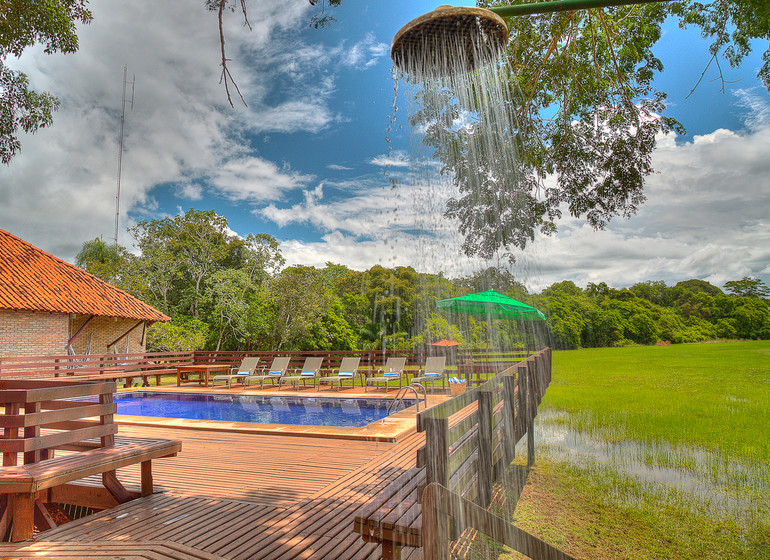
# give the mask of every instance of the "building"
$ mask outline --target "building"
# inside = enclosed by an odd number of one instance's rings
[[[171,320],[167,316],[125,292],[78,268],[35,247],[0,228],[0,357],[37,355],[104,354],[115,352],[145,352],[145,329],[154,322]]]

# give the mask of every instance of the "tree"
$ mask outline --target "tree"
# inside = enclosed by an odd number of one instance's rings
[[[675,118],[664,115],[666,94],[653,88],[653,76],[664,68],[652,50],[661,36],[661,24],[672,14],[679,17],[681,25],[698,25],[706,36],[713,36],[712,52],[715,56],[722,50],[731,64],[738,64],[750,50],[750,38],[770,38],[770,19],[766,0],[717,0],[707,5],[690,0],[674,3],[668,2],[517,17],[508,19],[511,34],[506,53],[511,66],[500,67],[498,79],[505,83],[500,100],[484,93],[484,88],[472,86],[471,95],[455,95],[440,85],[428,84],[417,96],[421,109],[412,118],[412,123],[426,129],[424,140],[443,164],[442,172],[450,176],[460,194],[447,202],[446,215],[459,221],[465,254],[492,258],[499,250],[513,259],[513,249],[525,247],[538,233],[553,234],[564,211],[598,229],[604,228],[613,218],[632,216],[644,201],[644,179],[654,172],[651,160],[658,134],[685,130]],[[770,89],[770,49],[759,75]],[[489,107],[495,105],[493,117],[484,117]]]
[[[174,234],[171,240],[173,251],[183,258],[185,272],[191,277],[194,284],[193,296],[190,311],[196,319],[199,315],[199,303],[204,278],[219,268],[220,261],[228,255],[228,244],[227,221],[225,217],[218,215],[213,211],[198,211],[190,208],[184,215],[178,215],[174,217],[171,224]]]
[[[4,63],[9,56],[19,57],[26,48],[38,44],[43,45],[46,53],[50,54],[55,52],[72,53],[78,49],[76,22],[87,24],[91,22],[91,12],[86,8],[88,0],[52,0],[31,2],[27,0],[4,0],[0,5],[0,104],[0,161],[8,165],[21,146],[18,136],[20,132],[32,133],[53,123],[52,113],[59,107],[59,101],[49,93],[39,93],[30,88],[28,77],[22,72],[13,70]]]
[[[244,105],[246,103],[228,67],[228,60],[225,47],[225,37],[223,23],[223,16],[228,11],[232,13],[240,10],[243,20],[243,24],[251,30],[251,26],[248,16],[246,0],[205,0],[205,4],[208,10],[217,12],[219,29],[221,62],[222,69],[220,81],[224,85],[228,101],[234,107],[229,88],[229,83],[234,87]],[[335,7],[341,5],[341,0],[320,0],[320,13],[316,13],[311,17],[310,27],[322,28],[336,21],[334,17],[326,13],[326,6]],[[319,0],[308,0],[310,4],[314,6],[319,4]]]
[[[129,230],[137,241],[142,254],[137,270],[146,273],[147,290],[160,295],[165,306],[185,307],[197,319],[200,315],[200,302],[205,280],[217,270],[225,267],[232,258],[232,251],[243,246],[228,233],[227,220],[213,211],[199,211],[191,208],[184,214],[157,220],[141,221]]]
[[[316,268],[305,266],[293,266],[285,269],[271,282],[269,306],[273,307],[274,318],[270,340],[270,349],[303,349],[307,340],[311,338],[315,326],[320,322],[326,311],[332,304],[330,289],[323,275]]]
[[[135,226],[128,229],[136,241],[141,252],[141,257],[133,261],[130,277],[133,281],[131,291],[144,299],[148,299],[166,313],[171,313],[171,294],[177,286],[182,273],[178,260],[171,247],[171,240],[173,233],[167,220],[152,220],[150,221],[141,221]]]
[[[173,318],[171,322],[159,322],[152,325],[147,331],[147,352],[188,352],[204,348],[206,341],[207,327],[203,322],[181,316]]]
[[[119,283],[122,273],[129,258],[129,254],[122,246],[105,243],[100,237],[85,242],[75,258],[75,265],[111,284],[115,285]]]
[[[724,287],[731,295],[742,297],[751,297],[764,299],[770,297],[770,290],[762,280],[749,277],[743,277],[741,280],[725,282]]]
[[[243,269],[230,269],[219,270],[212,274],[205,293],[212,305],[212,326],[217,329],[217,335],[216,352],[221,349],[226,332],[229,332],[235,341],[241,340],[246,331],[249,305],[245,294],[254,287],[248,275]]]

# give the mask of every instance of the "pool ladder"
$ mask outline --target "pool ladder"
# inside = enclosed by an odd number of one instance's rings
[[[427,392],[425,387],[419,382],[414,382],[409,385],[400,388],[393,401],[388,405],[387,414],[390,415],[392,410],[393,411],[397,410],[398,405],[402,403],[408,392],[410,390],[415,394],[416,400],[416,411],[419,412],[420,400],[420,395],[418,391],[418,387],[423,393],[422,400],[427,408]]]

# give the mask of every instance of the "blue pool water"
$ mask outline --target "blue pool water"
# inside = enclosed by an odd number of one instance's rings
[[[334,398],[325,398],[281,396],[229,395],[171,393],[136,391],[116,394],[115,398],[118,408],[118,414],[170,418],[179,418],[237,422],[325,426],[340,426],[361,427],[386,417],[390,399]],[[413,404],[405,401],[406,406]]]

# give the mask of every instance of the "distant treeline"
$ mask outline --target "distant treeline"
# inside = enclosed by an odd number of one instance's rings
[[[760,280],[749,278],[727,282],[723,289],[701,280],[687,280],[670,287],[659,281],[642,282],[627,289],[614,289],[601,282],[582,289],[569,280],[552,285],[538,294],[532,294],[507,271],[491,268],[466,277],[449,279],[440,274],[419,273],[410,267],[386,268],[376,265],[363,272],[327,262],[326,267],[286,266],[276,240],[267,234],[250,235],[243,239],[230,234],[225,218],[214,213],[189,210],[186,214],[160,220],[142,221],[130,230],[141,251],[141,257],[98,239],[84,243],[75,264],[140,298],[173,318],[169,323],[155,325],[148,334],[149,350],[230,349],[234,350],[395,349],[417,348],[442,339],[456,340],[466,348],[535,346],[546,345],[561,349],[669,341],[675,343],[719,339],[770,339],[769,289]],[[489,321],[437,312],[436,300],[492,289],[539,308],[548,317],[546,322]]]

